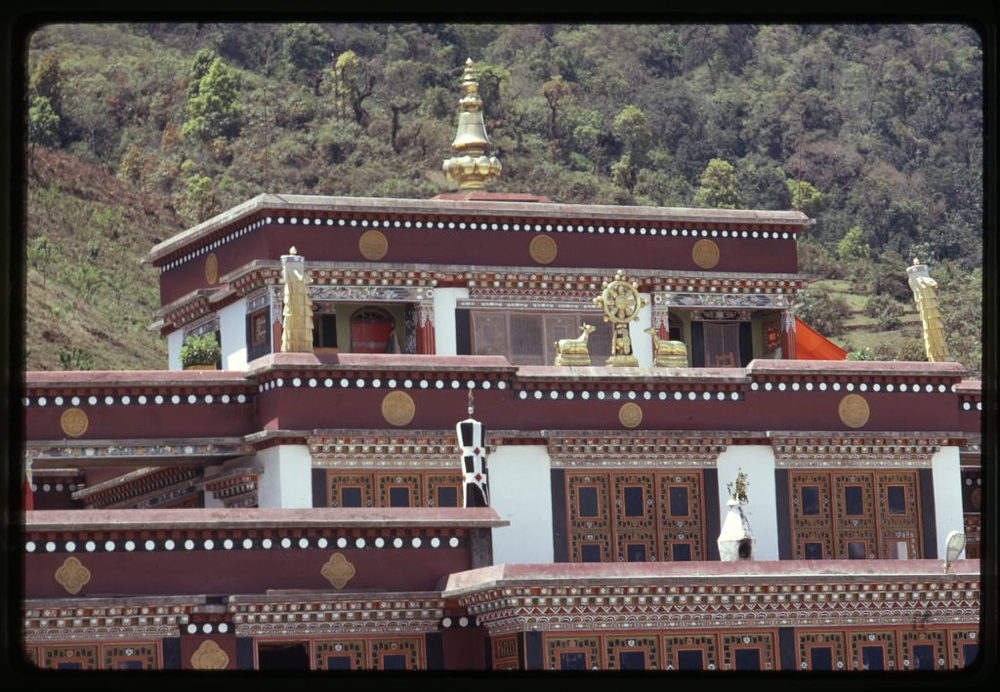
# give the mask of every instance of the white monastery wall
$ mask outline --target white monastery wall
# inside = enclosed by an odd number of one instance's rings
[[[932,456],[931,463],[932,467],[937,553],[942,560],[946,557],[946,537],[952,531],[964,531],[964,520],[962,500],[962,483],[960,471],[959,448],[952,446],[943,448]]]
[[[183,343],[183,330],[179,329],[167,335],[168,361],[168,370],[181,370],[182,366],[180,360],[180,350]]]
[[[768,445],[732,445],[719,455],[717,463],[718,475],[718,494],[716,510],[720,517],[719,527],[723,525],[728,510],[727,503],[730,497],[726,489],[726,483],[734,483],[740,468],[747,475],[749,504],[745,509],[755,540],[754,561],[779,560],[775,481],[775,460],[772,447]],[[719,536],[707,536],[708,540],[714,542]]]
[[[224,307],[218,312],[220,329],[221,345],[223,350],[222,361],[222,369],[227,370],[245,370],[247,365],[246,312],[246,299],[241,299]]]
[[[458,300],[469,298],[469,292],[467,288],[434,288],[433,298],[435,338],[436,355],[457,355],[456,325],[455,312]]]
[[[258,503],[260,508],[312,508],[312,490],[311,481],[312,459],[307,445],[279,445],[259,451],[254,459],[254,466],[265,469],[258,482]]]
[[[541,445],[521,446],[498,447],[487,459],[489,481],[490,503],[502,519],[510,521],[510,526],[492,529],[494,563],[554,563],[551,487],[551,465],[546,446]]]

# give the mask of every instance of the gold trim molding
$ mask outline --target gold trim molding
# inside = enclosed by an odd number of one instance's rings
[[[336,553],[325,563],[321,569],[322,576],[328,580],[335,589],[341,589],[356,575],[356,568],[340,553]]]
[[[63,412],[60,419],[60,426],[65,435],[72,437],[78,437],[84,434],[87,430],[89,426],[89,419],[86,412],[78,408],[70,408]]]
[[[56,571],[54,576],[56,581],[69,593],[75,595],[91,580],[91,572],[75,557],[68,557]]]

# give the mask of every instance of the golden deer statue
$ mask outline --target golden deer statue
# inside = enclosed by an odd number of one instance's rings
[[[554,365],[565,366],[587,366],[591,365],[588,347],[589,335],[595,331],[595,327],[584,323],[580,336],[570,339],[562,339],[555,342],[556,356]]]
[[[688,363],[686,346],[683,341],[667,340],[661,340],[658,336],[655,329],[651,327],[643,330],[653,338],[655,356],[654,363],[656,367],[687,367]]]

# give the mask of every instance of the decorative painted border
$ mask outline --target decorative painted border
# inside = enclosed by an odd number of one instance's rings
[[[309,535],[293,535],[293,530],[261,530],[226,531],[222,530],[192,531],[178,530],[167,532],[170,537],[148,537],[139,535],[153,532],[133,530],[129,531],[101,531],[59,532],[60,536],[53,536],[51,532],[33,532],[28,528],[29,537],[24,544],[25,553],[69,554],[79,552],[114,552],[120,549],[126,552],[156,552],[293,550],[345,548],[378,550],[383,548],[434,549],[455,549],[469,546],[469,538],[464,531],[443,531],[439,534],[412,536],[412,529],[350,529],[308,530]],[[212,537],[204,537],[207,531]]]

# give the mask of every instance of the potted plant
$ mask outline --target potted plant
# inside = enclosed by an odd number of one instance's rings
[[[194,336],[188,336],[181,348],[179,355],[182,366],[187,370],[217,370],[216,364],[221,360],[221,348],[214,334],[210,333],[200,337]]]
[[[755,541],[744,508],[748,503],[748,496],[747,492],[749,485],[746,473],[739,469],[735,481],[727,483],[726,487],[730,497],[727,503],[729,509],[717,541],[719,547],[720,561],[752,560]]]

